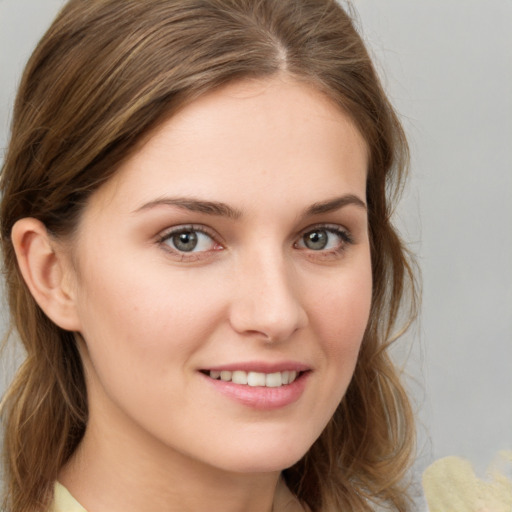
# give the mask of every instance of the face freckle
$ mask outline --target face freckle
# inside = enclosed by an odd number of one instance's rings
[[[86,370],[90,415],[87,436],[97,436],[96,443],[108,443],[109,432],[129,431],[130,441],[120,456],[127,458],[142,449],[156,460],[192,462],[225,471],[262,472],[283,470],[301,458],[324,428],[342,398],[351,379],[370,310],[372,281],[365,201],[367,155],[365,142],[348,117],[316,89],[283,76],[267,80],[235,83],[201,97],[163,124],[118,173],[92,196],[80,224],[76,245],[78,257],[76,306],[84,340],[80,349]],[[314,244],[304,244],[305,234],[314,230]]]

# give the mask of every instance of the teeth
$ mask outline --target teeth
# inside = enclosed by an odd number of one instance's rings
[[[220,379],[224,381],[231,381],[232,377],[232,372],[230,371],[221,371],[220,375]]]
[[[247,372],[239,370],[234,371],[210,371],[209,376],[213,379],[229,382],[230,381],[236,384],[248,385],[252,387],[280,387],[284,385],[291,384],[296,379],[298,375],[296,371],[288,371],[269,373],[269,374],[258,372]]]
[[[234,371],[232,374],[232,382],[238,384],[247,384],[248,382],[248,376],[246,372],[242,371]]]
[[[253,372],[249,372],[247,375],[247,381],[248,385],[253,387],[260,386],[265,386],[266,384],[266,375],[263,373]]]
[[[267,374],[266,377],[266,387],[280,387],[282,384],[282,379],[281,374],[282,373],[278,372],[277,373]]]

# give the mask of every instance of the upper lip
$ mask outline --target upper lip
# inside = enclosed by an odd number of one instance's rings
[[[274,362],[251,361],[232,363],[214,366],[202,369],[205,371],[238,371],[265,373],[273,373],[287,371],[291,371],[302,372],[311,370],[311,366],[297,362],[290,361]]]

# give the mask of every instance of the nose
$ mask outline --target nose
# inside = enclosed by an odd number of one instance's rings
[[[267,253],[254,255],[236,269],[236,276],[230,314],[230,321],[233,329],[244,336],[258,337],[268,342],[279,342],[287,339],[295,332],[305,327],[309,321],[301,300],[300,287],[291,262],[287,262],[283,254]]]

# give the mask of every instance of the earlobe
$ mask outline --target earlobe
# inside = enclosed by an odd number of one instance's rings
[[[35,218],[24,218],[17,221],[13,227],[11,235],[18,263],[23,277],[32,295],[41,308],[52,321],[63,329],[71,331],[78,331],[80,327],[74,296],[71,289],[69,275],[70,269],[65,260],[63,252],[58,250],[55,243],[50,237],[44,224]]]

